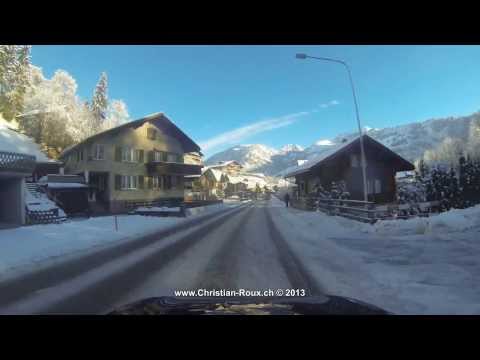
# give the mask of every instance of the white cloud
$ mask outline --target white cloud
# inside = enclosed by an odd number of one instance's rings
[[[341,103],[337,100],[332,100],[327,103],[324,103],[320,104],[320,108],[327,108],[333,106],[339,105]]]
[[[264,132],[291,125],[297,121],[301,117],[309,114],[310,112],[305,111],[274,118],[255,122],[251,124],[228,131],[206,140],[199,144],[203,151],[207,151],[222,145],[234,144],[239,142],[254,135]]]

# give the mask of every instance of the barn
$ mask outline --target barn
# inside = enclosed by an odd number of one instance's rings
[[[363,200],[363,183],[360,144],[360,136],[349,140],[345,140],[299,166],[294,167],[287,170],[283,178],[295,178],[295,182],[298,186],[298,197],[306,196],[314,194],[318,184],[328,190],[333,182],[344,181],[351,200]],[[365,153],[368,196],[368,200],[380,204],[395,202],[396,196],[396,181],[395,176],[397,172],[414,170],[414,165],[376,140],[367,135],[362,135]]]

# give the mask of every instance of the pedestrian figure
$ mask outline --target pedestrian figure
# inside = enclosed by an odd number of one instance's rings
[[[289,193],[286,193],[284,198],[286,205],[286,207],[289,207],[290,197]]]

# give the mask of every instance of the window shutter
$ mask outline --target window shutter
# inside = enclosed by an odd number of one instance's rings
[[[145,162],[144,161],[144,150],[139,150],[139,160],[137,160],[141,163]]]
[[[148,154],[148,160],[149,162],[153,162],[154,160],[154,151],[149,151]]]
[[[152,189],[153,187],[153,181],[152,177],[147,177],[147,189]]]
[[[139,175],[138,178],[138,185],[139,189],[144,189],[144,177],[143,175]]]
[[[122,159],[122,148],[120,146],[116,146],[115,149],[115,161],[121,161]]]
[[[115,175],[115,190],[121,190],[121,175]]]

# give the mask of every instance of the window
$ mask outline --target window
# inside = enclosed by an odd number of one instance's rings
[[[352,154],[350,157],[351,161],[351,167],[359,167],[359,163],[358,156],[356,154]]]
[[[135,158],[135,152],[133,148],[132,147],[124,146],[126,147],[122,147],[122,161],[127,162],[133,162]]]
[[[156,140],[157,136],[157,132],[156,129],[150,128],[148,128],[147,131],[147,138],[152,140]]]
[[[104,160],[104,145],[100,144],[96,144],[94,147],[93,155],[93,159],[96,160]]]
[[[381,193],[381,181],[379,179],[375,179],[375,193],[377,194]]]
[[[167,159],[167,154],[165,152],[161,151],[154,150],[154,161],[159,161],[157,162],[166,161]]]
[[[160,177],[158,176],[153,176],[152,180],[153,182],[153,189],[159,189],[161,184]]]
[[[77,154],[77,161],[83,161],[83,148],[82,150],[78,150],[76,156]]]
[[[137,189],[138,185],[138,177],[134,175],[122,175],[121,180],[121,189],[124,190],[132,190]]]
[[[144,154],[143,150],[139,149],[138,149],[136,150],[135,151],[135,161],[141,163],[143,163],[144,159]]]

